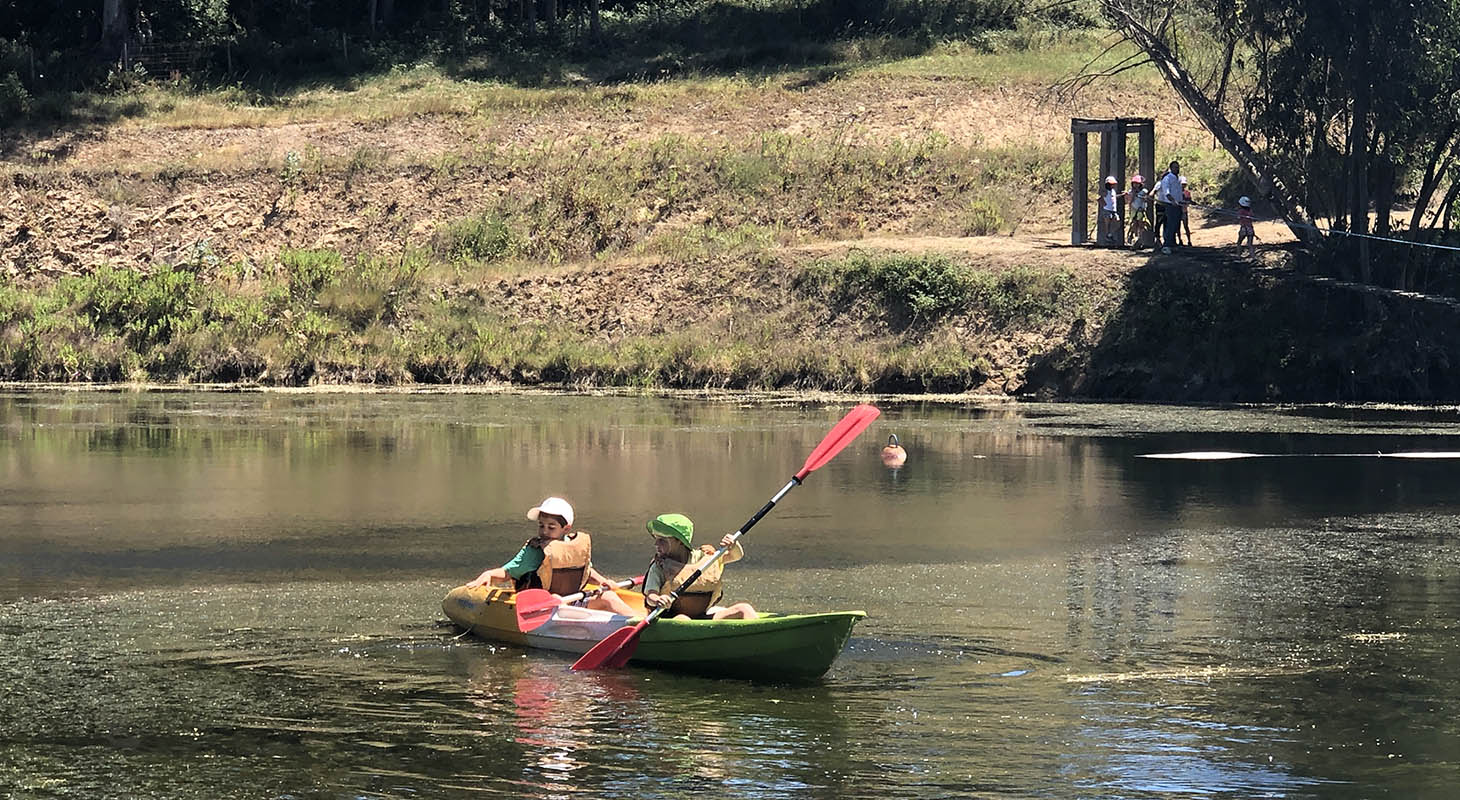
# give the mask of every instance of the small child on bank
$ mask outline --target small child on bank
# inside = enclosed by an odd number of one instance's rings
[[[1185,229],[1186,243],[1189,247],[1193,245],[1189,221],[1189,211],[1192,200],[1192,194],[1188,184],[1188,177],[1183,175],[1179,177],[1182,190],[1181,207],[1181,229]],[[1179,238],[1181,230],[1178,230],[1178,242]]]
[[[1099,223],[1100,239],[1103,244],[1118,246],[1121,238],[1119,233],[1121,225],[1117,202],[1119,196],[1118,183],[1114,176],[1106,176],[1104,184],[1104,189],[1100,197],[1101,207]]]
[[[1255,257],[1255,233],[1253,225],[1254,219],[1250,197],[1242,196],[1238,202],[1238,210],[1237,215],[1239,226],[1237,241],[1239,253],[1245,239],[1247,245],[1247,256],[1251,258]]]
[[[1150,198],[1149,191],[1144,187],[1143,176],[1136,174],[1131,180],[1131,188],[1124,193],[1130,212],[1130,225],[1126,244],[1138,249],[1143,246],[1143,238],[1149,229],[1148,218],[1148,209],[1150,205]]]
[[[670,513],[660,515],[646,524],[647,531],[655,538],[655,555],[646,573],[643,588],[646,606],[656,608],[668,602],[668,596],[693,574],[698,564],[717,550],[709,544],[692,550],[693,523],[686,515]],[[721,546],[729,548],[721,559],[708,566],[696,580],[676,597],[666,613],[681,619],[757,619],[758,613],[747,603],[737,603],[727,607],[718,605],[722,597],[722,578],[724,564],[743,559],[744,551],[738,541],[731,542],[731,533],[721,539]]]

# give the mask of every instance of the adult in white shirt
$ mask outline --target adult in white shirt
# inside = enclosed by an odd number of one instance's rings
[[[1180,178],[1180,167],[1178,162],[1174,160],[1170,162],[1168,171],[1157,184],[1156,201],[1162,205],[1164,213],[1163,228],[1163,242],[1162,253],[1169,254],[1175,245],[1180,223],[1183,194]]]

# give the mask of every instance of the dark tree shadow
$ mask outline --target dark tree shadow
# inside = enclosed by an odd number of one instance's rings
[[[1095,341],[1087,341],[1083,325],[1031,367],[1026,377],[1031,394],[1136,401],[1223,402],[1454,402],[1460,399],[1460,308],[1392,293],[1378,293],[1314,279],[1286,270],[1263,269],[1228,252],[1195,248],[1201,259],[1156,256],[1130,276],[1126,295]]]

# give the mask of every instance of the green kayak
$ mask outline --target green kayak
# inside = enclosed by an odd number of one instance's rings
[[[644,630],[630,663],[706,675],[760,680],[801,681],[822,677],[844,649],[854,625],[866,616],[861,610],[801,615],[766,614],[755,620],[690,620],[660,619]],[[443,611],[457,625],[481,637],[522,646],[581,654],[615,631],[642,619],[570,606],[559,607],[547,622],[527,633],[517,629],[514,592],[503,589],[461,586],[452,590],[443,601]],[[642,594],[620,589],[619,596],[636,609],[642,608]]]

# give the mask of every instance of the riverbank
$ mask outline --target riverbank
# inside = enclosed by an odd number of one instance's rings
[[[1230,165],[1150,74],[1132,70],[1100,97],[1052,95],[1052,64],[1075,63],[1100,46],[1093,35],[1071,35],[991,53],[944,50],[837,71],[533,90],[447,79],[427,69],[390,74],[348,89],[314,90],[260,107],[224,92],[188,94],[153,86],[139,91],[135,115],[63,131],[6,135],[0,205],[0,376],[7,380],[300,386],[501,384],[530,386],[934,393],[1159,400],[1432,401],[1454,399],[1443,368],[1455,359],[1427,325],[1394,329],[1394,313],[1370,326],[1300,312],[1325,305],[1290,268],[1280,228],[1260,230],[1266,248],[1258,269],[1232,259],[1233,230],[1224,218],[1195,219],[1196,248],[1174,257],[1068,246],[1068,117],[1142,113],[1161,119],[1161,148],[1188,163],[1199,198],[1231,189]],[[1414,356],[1383,353],[1379,342],[1414,341],[1432,342],[1420,380],[1383,371]],[[1312,326],[1261,343],[1249,331],[1280,331],[1302,319]],[[1221,352],[1206,342],[1245,343],[1251,352]],[[1030,47],[1052,58],[1029,67]]]

